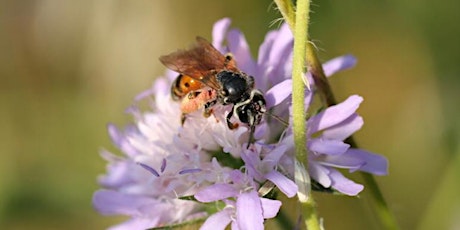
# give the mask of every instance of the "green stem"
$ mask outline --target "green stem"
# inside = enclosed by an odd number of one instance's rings
[[[316,54],[315,47],[310,42],[306,42],[306,59],[309,70],[315,82],[315,85],[323,103],[328,106],[337,104],[331,88],[325,75],[321,64]],[[394,216],[390,210],[385,200],[373,175],[365,172],[360,172],[365,182],[366,186],[374,201],[374,210],[382,223],[386,229],[399,229],[398,225]],[[290,26],[291,30],[295,30],[296,27],[297,29],[296,20],[299,20],[294,17],[294,7],[291,0],[274,0],[278,7],[278,8],[286,22]],[[354,148],[358,148],[352,136],[345,141]],[[303,1],[298,0],[298,4]],[[295,41],[298,37],[294,37]],[[296,84],[295,80],[292,84]]]
[[[304,84],[306,68],[306,52],[308,40],[308,35],[310,0],[297,0],[297,9],[294,15],[294,9],[290,0],[283,1],[279,0],[275,0],[275,2],[282,13],[290,25],[294,35],[293,60],[293,65],[292,76],[293,82],[292,86],[293,122],[293,127],[295,151],[297,161],[295,173],[295,179],[299,189],[298,196],[301,206],[303,217],[305,221],[306,228],[310,230],[317,230],[321,229],[314,200],[310,193],[311,187],[309,177],[307,173],[308,159],[308,154],[306,144],[306,114],[304,101],[305,95],[305,86],[309,87],[309,83]],[[296,25],[294,21],[298,22]]]
[[[297,5],[296,19],[297,23],[293,32],[294,34],[293,60],[292,79],[293,80],[292,87],[293,118],[293,126],[294,138],[296,157],[298,161],[303,163],[306,168],[308,165],[307,159],[306,136],[306,116],[304,100],[305,96],[305,84],[302,82],[305,74],[305,64],[306,60],[305,57],[306,50],[308,22],[308,0],[298,0]]]

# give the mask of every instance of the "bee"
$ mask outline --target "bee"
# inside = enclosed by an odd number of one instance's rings
[[[216,91],[208,87],[199,81],[187,75],[180,74],[174,81],[171,86],[171,96],[174,101],[181,101],[181,104],[180,108],[182,112],[182,124],[185,120],[185,114],[193,112],[205,106],[207,102],[209,102],[216,99]],[[211,114],[204,114],[207,116]]]
[[[250,135],[248,145],[252,142],[255,128],[261,121],[263,115],[266,111],[266,103],[263,93],[255,87],[254,77],[247,74],[238,69],[232,55],[230,54],[223,55],[216,49],[205,39],[197,36],[195,45],[191,48],[187,50],[179,50],[168,55],[162,56],[160,58],[161,63],[170,69],[180,74],[176,79],[172,85],[171,91],[173,99],[181,100],[181,107],[183,114],[189,113],[204,107],[204,112],[205,116],[209,116],[212,112],[212,107],[217,104],[228,105],[232,105],[232,108],[226,118],[226,122],[229,129],[234,129],[238,127],[238,123],[232,123],[231,119],[234,115],[240,122],[248,125],[250,129]]]
[[[193,91],[198,91],[204,88],[205,86],[204,84],[197,80],[189,76],[181,74],[179,74],[172,84],[171,89],[171,95],[173,100],[178,101],[181,99],[189,93]]]

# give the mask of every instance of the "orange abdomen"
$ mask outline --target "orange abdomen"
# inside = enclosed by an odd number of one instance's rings
[[[175,99],[176,101],[181,99],[190,92],[192,91],[196,91],[202,89],[204,86],[204,84],[197,80],[189,76],[180,74],[174,81],[171,87],[171,95],[174,101]]]

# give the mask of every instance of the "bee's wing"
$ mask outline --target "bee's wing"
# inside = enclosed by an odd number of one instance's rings
[[[217,50],[205,39],[201,37],[196,37],[197,42],[191,49],[185,50],[179,50],[168,55],[162,56],[160,57],[160,61],[168,68],[184,75],[187,75],[202,82],[206,85],[217,90],[221,89],[221,86],[217,80],[216,75],[219,71],[226,69],[234,70],[236,67],[233,60],[230,62],[226,61],[226,57]]]

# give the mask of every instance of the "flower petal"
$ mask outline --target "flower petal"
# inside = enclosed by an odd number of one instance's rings
[[[117,127],[113,124],[109,123],[107,126],[107,129],[110,137],[115,146],[116,146],[122,150],[127,156],[134,156],[139,154],[137,150],[131,145],[126,137],[128,135],[135,135],[138,131],[136,127],[134,126],[127,126],[124,131],[122,131]]]
[[[273,200],[264,198],[260,198],[260,199],[262,206],[263,215],[264,219],[274,218],[277,214],[282,204],[282,202],[278,200]]]
[[[250,49],[244,36],[240,31],[236,29],[231,29],[228,33],[227,37],[229,52],[231,52],[235,59],[239,68],[248,74],[253,76],[257,74],[256,69],[256,64],[253,59],[251,55]]]
[[[364,160],[351,156],[350,155],[345,153],[346,154],[338,155],[330,155],[317,159],[316,162],[322,165],[331,167],[340,168],[350,169],[350,171],[354,171],[357,170],[365,164]]]
[[[153,95],[154,95],[154,92],[153,88],[149,88],[149,89],[143,91],[135,96],[134,101],[136,101],[137,102],[142,100]]]
[[[329,176],[329,169],[313,161],[309,161],[309,166],[308,171],[311,177],[312,178],[326,188],[330,187],[332,182]]]
[[[278,84],[274,86],[266,92],[265,96],[267,109],[277,105],[283,101],[291,95],[292,91],[292,79],[287,79]]]
[[[256,191],[249,191],[251,192],[242,193],[238,196],[236,206],[238,227],[241,229],[262,230],[264,229],[261,202]]]
[[[350,145],[338,140],[332,140],[321,138],[316,138],[308,141],[308,149],[316,153],[321,154],[334,155],[338,155],[342,154],[346,152],[350,146]]]
[[[120,130],[117,126],[111,123],[110,122],[107,126],[107,130],[112,141],[118,148],[119,146],[119,144],[123,141],[124,137],[124,136]]]
[[[290,198],[296,195],[298,188],[296,184],[291,180],[286,177],[277,171],[274,170],[265,175],[265,177],[276,185],[286,196]]]
[[[283,24],[279,30],[273,30],[268,33],[259,49],[257,64],[257,72],[256,76],[265,80],[263,81],[258,81],[256,87],[265,91],[270,87],[286,79],[290,78],[292,66],[292,52],[293,38],[289,28],[286,24]]]
[[[95,208],[101,213],[105,215],[115,215],[119,214],[126,215],[139,215],[139,208],[145,205],[154,204],[155,201],[147,197],[124,194],[116,191],[110,190],[97,190],[93,196],[92,202]]]
[[[137,229],[149,229],[158,226],[158,220],[159,218],[154,217],[151,217],[147,218],[133,218],[127,221],[122,223],[115,226],[110,227],[109,230],[118,230]]]
[[[231,230],[240,230],[240,229],[237,222],[236,221],[232,221],[231,224]]]
[[[159,98],[169,99],[170,95],[170,81],[167,80],[163,78],[157,78],[153,84],[153,90],[155,93],[155,97]],[[161,100],[163,102],[168,100]],[[158,99],[157,100],[158,102]]]
[[[363,121],[362,117],[356,114],[354,114],[348,118],[344,121],[337,125],[324,130],[321,136],[328,139],[344,140],[350,136],[355,132],[361,128],[364,122]]]
[[[285,56],[286,52],[292,52],[293,40],[293,36],[291,31],[287,23],[283,23],[280,28],[277,32],[276,37],[272,46],[270,49],[270,56],[268,61],[275,66],[282,62],[279,61],[281,60],[286,60],[282,56]]]
[[[229,26],[230,28],[231,20],[228,18],[223,18],[215,23],[213,27],[212,34],[212,45],[218,50],[222,53],[226,53],[228,52],[226,48],[225,49],[223,45]]]
[[[351,55],[345,55],[330,60],[324,63],[323,65],[323,69],[326,76],[328,77],[334,74],[339,71],[345,70],[351,68],[355,66],[357,61],[355,57]]]
[[[193,201],[184,200],[178,199],[173,199],[165,200],[157,199],[155,205],[141,206],[139,209],[143,214],[149,217],[153,217],[158,218],[161,224],[178,222],[202,218],[205,216],[207,216],[205,212],[192,213],[197,209],[198,203]],[[194,213],[191,215],[189,214]]]
[[[195,194],[195,196],[194,196],[198,201],[203,202],[211,202],[220,200],[225,199],[230,197],[234,197],[238,195],[238,191],[232,186],[228,184],[215,184],[207,187]]]
[[[350,155],[360,159],[366,163],[358,169],[361,171],[363,171],[377,175],[387,175],[388,173],[388,160],[383,156],[359,149],[351,148],[346,153],[346,155]]]
[[[240,171],[236,169],[229,172],[229,178],[232,180],[233,184],[243,184],[245,182],[246,178],[244,174]]]
[[[263,66],[267,65],[270,57],[270,52],[273,50],[271,49],[277,36],[278,36],[278,31],[276,31],[272,30],[274,31],[269,31],[266,35],[264,40],[262,44],[260,45],[258,53],[258,65],[262,67]],[[262,70],[267,70],[264,68],[259,68]],[[261,74],[262,76],[262,73],[258,73]]]
[[[103,186],[109,188],[116,188],[133,182],[133,179],[131,175],[132,170],[135,164],[126,160],[120,160],[118,161],[114,161],[110,163],[107,167],[107,172],[105,175],[98,177],[98,182]],[[108,155],[112,153],[104,151],[100,154],[105,158],[111,157],[114,155]]]
[[[274,67],[274,69],[268,77],[275,84],[291,75],[292,63],[292,57],[293,37],[289,27],[285,22],[280,28],[273,44],[270,51],[270,56],[267,64]]]
[[[272,168],[276,167],[276,166],[280,160],[281,157],[285,154],[288,149],[288,145],[284,144],[278,144],[275,149],[274,149],[265,156],[263,160],[264,163],[267,164]]]
[[[271,49],[278,34],[278,31],[271,31],[267,33],[263,42],[259,48],[258,54],[257,67],[258,65],[257,72],[255,75],[259,78],[267,79],[268,80],[258,81],[257,84],[257,88],[261,89],[265,92],[271,84],[273,84],[274,83],[270,82],[268,76],[270,76],[272,71],[273,71],[274,67],[270,65],[268,61],[270,57],[270,55]]]
[[[364,186],[356,183],[343,176],[341,173],[336,170],[331,168],[330,170],[330,174],[329,174],[332,181],[331,187],[346,195],[354,196],[356,195],[363,190]]]
[[[229,223],[231,222],[231,214],[229,209],[225,209],[210,216],[209,216],[200,228],[200,230],[220,230],[220,229],[224,230]]]
[[[356,111],[363,99],[362,97],[356,95],[352,95],[343,102],[334,106],[332,106],[323,111],[309,119],[308,123],[309,131],[310,135],[318,131],[323,130],[338,124],[342,122],[351,116]]]
[[[247,172],[250,176],[259,181],[263,181],[264,179],[264,175],[262,174],[266,172],[260,172],[257,166],[258,166],[262,163],[258,154],[253,152],[249,152],[247,153],[242,153],[241,155],[241,159],[244,161]]]

